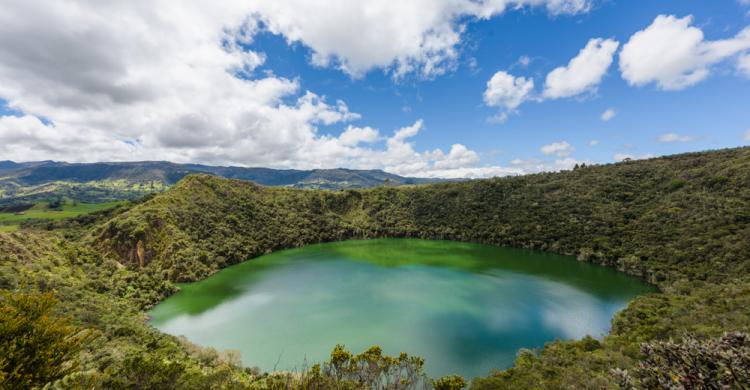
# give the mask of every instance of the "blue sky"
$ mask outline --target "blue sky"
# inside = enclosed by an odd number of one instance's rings
[[[502,124],[488,123],[487,118],[495,115],[496,109],[486,106],[481,99],[488,79],[498,70],[507,70],[541,79],[554,68],[568,62],[593,37],[614,38],[624,43],[635,32],[649,26],[657,15],[693,16],[708,40],[726,39],[750,24],[749,7],[730,1],[611,1],[597,5],[589,14],[552,17],[542,10],[529,10],[509,13],[487,20],[468,23],[458,68],[448,74],[430,79],[412,77],[399,81],[380,69],[371,70],[362,79],[354,79],[338,70],[310,65],[311,50],[299,43],[289,45],[283,37],[269,33],[259,35],[250,47],[268,54],[267,63],[257,71],[271,71],[280,76],[301,79],[302,87],[346,102],[352,110],[362,114],[366,124],[382,129],[395,129],[419,119],[424,119],[426,129],[414,138],[423,147],[433,149],[458,141],[481,153],[484,162],[507,163],[513,159],[539,155],[540,146],[565,140],[575,147],[580,158],[597,162],[611,162],[615,154],[660,155],[700,150],[739,146],[747,143],[743,138],[746,130],[750,129],[750,79],[738,76],[731,63],[720,65],[707,80],[680,91],[663,91],[652,86],[632,87],[617,73],[617,63],[613,64],[596,93],[582,97],[524,105],[518,114]],[[659,142],[657,138],[670,132],[695,139],[689,141]],[[608,109],[614,109],[617,114],[611,121],[603,122],[599,116]],[[532,58],[531,63],[525,67],[517,63],[522,56]],[[340,125],[325,129],[333,133],[342,131]],[[588,145],[593,139],[600,142],[594,148]]]
[[[565,169],[582,162],[609,163],[626,157],[637,158],[750,144],[750,3],[746,0],[706,1],[680,0],[418,0],[396,3],[350,0],[228,1],[220,6],[162,1],[121,4],[61,3],[49,8],[44,2],[10,0],[0,24],[0,158],[26,161],[46,159],[73,161],[155,160],[285,168],[376,168],[411,176],[477,177]]]

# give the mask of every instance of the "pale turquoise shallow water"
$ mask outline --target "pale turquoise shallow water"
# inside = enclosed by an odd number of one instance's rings
[[[205,280],[181,286],[183,290],[163,302],[151,311],[152,324],[167,333],[186,336],[192,341],[205,346],[239,350],[245,363],[266,370],[293,370],[326,359],[335,344],[343,344],[356,353],[376,343],[388,353],[406,352],[424,357],[428,374],[433,377],[456,373],[469,378],[487,374],[491,368],[504,368],[511,365],[518,349],[539,347],[550,340],[579,338],[586,335],[601,336],[608,331],[611,317],[635,296],[652,291],[652,287],[637,279],[604,267],[579,262],[570,257],[531,251],[443,241],[384,239],[323,244],[266,255],[226,269]]]

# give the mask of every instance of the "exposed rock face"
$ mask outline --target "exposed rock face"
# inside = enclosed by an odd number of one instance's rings
[[[144,245],[142,240],[138,240],[136,246],[135,251],[136,259],[139,265],[139,267],[143,268],[145,264],[145,250]]]

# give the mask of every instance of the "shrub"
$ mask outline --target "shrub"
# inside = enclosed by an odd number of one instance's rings
[[[0,387],[20,389],[43,385],[61,378],[78,370],[77,356],[84,342],[91,338],[91,333],[71,325],[69,319],[55,315],[53,310],[57,302],[50,293],[18,293],[14,294],[3,292],[0,296],[0,356]]]

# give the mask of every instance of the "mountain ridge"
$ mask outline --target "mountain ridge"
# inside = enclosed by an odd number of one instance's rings
[[[331,190],[419,184],[437,182],[445,180],[398,176],[381,170],[360,170],[343,168],[302,170],[292,169],[278,169],[258,167],[218,166],[198,164],[181,164],[164,161],[74,163],[50,161],[20,162],[0,161],[0,204],[46,200],[62,197],[69,197],[80,201],[95,203],[125,199],[134,199],[147,194],[162,191],[172,186],[189,174],[200,173],[234,179],[249,180],[262,185]]]

